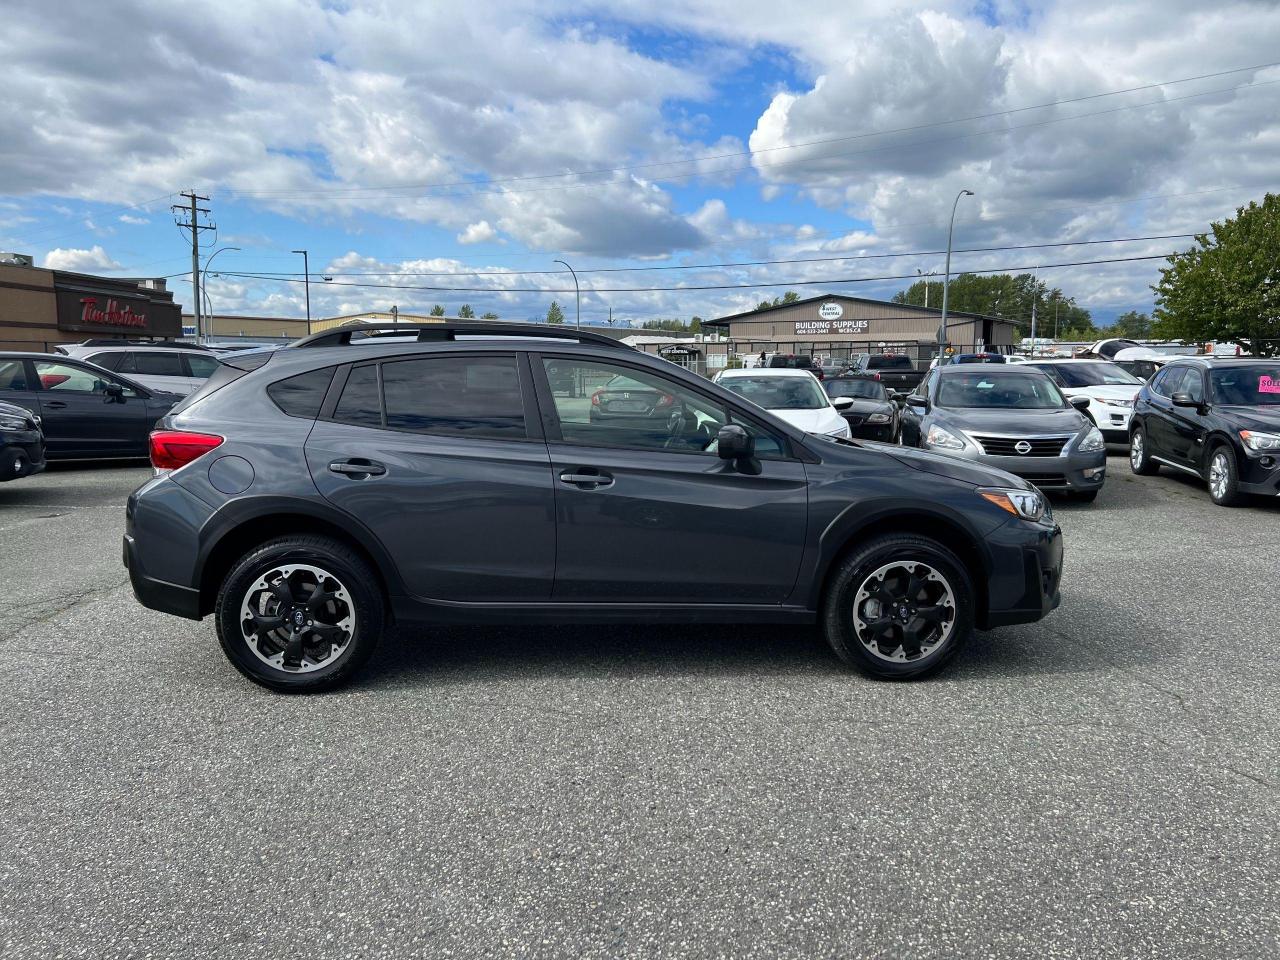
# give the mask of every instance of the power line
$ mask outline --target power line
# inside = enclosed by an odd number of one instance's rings
[[[765,153],[850,141],[995,118],[1185,83],[1260,70],[1279,65],[1280,61],[1181,78],[965,117],[806,141],[744,151],[729,152],[675,160],[657,161],[604,168],[499,178],[488,178],[414,184],[400,184],[362,187],[350,186],[285,190],[235,191],[237,196],[286,198],[326,193],[363,193],[387,190],[423,190],[498,185],[569,177],[600,176],[666,166],[754,156]],[[1181,97],[1118,108],[1127,109],[1179,100],[1224,91],[1216,90]],[[1254,85],[1246,83],[1223,89],[1227,90]]]
[[[698,291],[740,289],[769,289],[786,287],[875,282],[909,279],[920,279],[914,273],[873,277],[843,278],[824,280],[795,280],[771,282],[650,287],[589,287],[587,293],[694,292]],[[447,292],[514,293],[574,293],[574,288],[555,288],[533,287],[528,288],[409,285],[343,281],[332,281],[325,286],[378,289]],[[1092,265],[1101,265],[1166,259],[1170,253],[1094,260],[1004,267],[962,271],[971,274],[982,274],[1037,270]],[[291,283],[305,283],[307,278],[285,277],[269,277],[221,270],[223,276]]]
[[[656,265],[629,267],[613,267],[578,270],[579,274],[597,274],[660,271],[721,269],[744,267],[869,260],[942,255],[943,249],[889,253],[746,261],[712,264]],[[954,249],[952,253],[978,253],[1047,248],[1191,238],[1196,234],[1164,234],[1151,236],[1067,241]],[[492,276],[509,277],[559,275],[564,271],[550,270],[524,271],[513,270],[503,271],[326,271],[325,276],[387,276],[410,277],[451,276],[469,277]],[[304,275],[296,272],[274,272],[261,271],[240,273],[239,276],[257,276],[264,279],[297,277]]]

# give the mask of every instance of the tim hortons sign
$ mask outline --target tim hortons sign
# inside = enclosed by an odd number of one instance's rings
[[[82,307],[80,323],[88,324],[146,328],[147,318],[145,313],[135,312],[130,304],[121,305],[116,299],[106,299],[105,307],[99,307],[99,297],[87,296],[79,299]]]
[[[114,331],[155,336],[179,336],[181,329],[180,308],[170,300],[137,295],[109,289],[95,290],[89,286],[56,287],[57,325],[60,330],[68,331],[109,333]]]

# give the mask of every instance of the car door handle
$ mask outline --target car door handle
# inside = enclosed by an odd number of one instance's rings
[[[614,482],[611,475],[601,472],[594,472],[588,473],[565,471],[559,475],[560,482],[589,489],[599,486],[609,486]]]
[[[67,403],[63,401],[51,401],[44,404],[44,406],[54,409],[61,409],[66,407]]]
[[[328,469],[332,472],[345,475],[355,479],[363,479],[368,477],[384,475],[387,471],[384,465],[375,461],[354,458],[350,460],[330,462]]]

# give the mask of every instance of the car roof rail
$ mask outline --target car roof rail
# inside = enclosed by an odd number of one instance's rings
[[[196,350],[208,350],[204,345],[173,340],[158,340],[111,338],[89,338],[77,344],[68,344],[68,345],[88,347],[135,347],[158,348],[172,348]]]
[[[390,323],[340,327],[320,332],[291,343],[290,348],[344,346],[388,339],[396,340],[412,336],[418,343],[453,342],[462,337],[484,337],[573,341],[628,350],[635,349],[619,340],[601,334],[585,331],[575,327],[562,327],[558,325],[466,321],[420,324]]]

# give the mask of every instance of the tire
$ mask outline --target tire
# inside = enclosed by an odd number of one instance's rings
[[[215,607],[215,622],[221,646],[230,663],[251,681],[280,692],[309,693],[336,688],[351,678],[372,655],[385,624],[385,605],[378,577],[363,558],[341,542],[324,536],[302,535],[274,539],[249,551],[234,564],[221,583]],[[301,610],[300,630],[292,625]],[[251,629],[252,617],[259,627]]]
[[[962,562],[943,544],[922,536],[905,534],[881,536],[858,548],[836,566],[828,583],[821,619],[824,633],[833,651],[845,663],[871,676],[888,679],[920,678],[939,669],[964,645],[973,628],[975,603],[972,581]],[[935,625],[926,618],[886,616],[869,603],[881,603],[873,594],[877,584],[891,594],[900,594],[911,610],[944,611]],[[922,567],[929,567],[929,574],[911,600],[909,575],[923,575]],[[888,619],[894,622],[877,635],[874,624]],[[921,628],[935,640],[932,645],[921,641]],[[854,618],[866,616],[873,626],[857,625]],[[915,651],[911,650],[906,630],[913,632]],[[949,616],[945,611],[948,595],[950,600]]]
[[[1131,434],[1129,461],[1132,472],[1137,475],[1149,476],[1157,474],[1159,470],[1158,464],[1151,460],[1144,428],[1139,426]]]
[[[1226,507],[1234,507],[1242,505],[1246,499],[1239,489],[1238,470],[1234,453],[1228,444],[1221,443],[1210,451],[1208,467],[1208,483],[1210,495],[1214,503]]]

